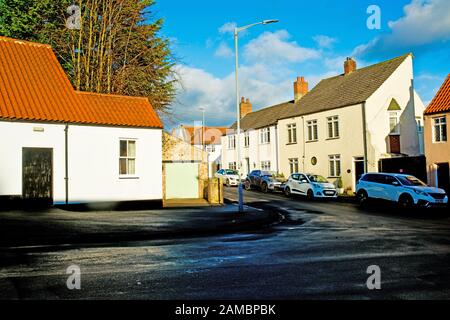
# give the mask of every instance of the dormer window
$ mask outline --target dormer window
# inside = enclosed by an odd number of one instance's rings
[[[399,113],[400,112],[389,112],[389,119],[390,131],[390,135],[399,135],[400,133]]]

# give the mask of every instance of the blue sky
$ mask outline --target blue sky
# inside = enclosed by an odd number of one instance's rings
[[[247,0],[208,1],[202,0],[159,0],[153,8],[154,17],[163,18],[165,22],[162,34],[171,40],[173,50],[178,60],[177,70],[180,80],[177,102],[173,106],[173,121],[165,120],[166,126],[171,127],[180,123],[192,124],[196,121],[201,121],[200,107],[206,107],[206,125],[230,125],[235,117],[233,36],[230,31],[236,23],[240,26],[266,19],[280,19],[280,23],[255,27],[240,35],[240,83],[241,95],[251,99],[254,110],[293,99],[292,83],[297,76],[304,76],[312,88],[321,79],[342,73],[344,59],[349,56],[354,57],[361,67],[392,58],[410,52],[414,53],[415,83],[416,89],[426,104],[430,101],[450,70],[450,0],[355,0],[341,1],[323,0],[305,1],[267,0],[263,1]],[[377,5],[381,10],[381,30],[369,30],[366,23],[369,16],[366,9],[371,5]]]

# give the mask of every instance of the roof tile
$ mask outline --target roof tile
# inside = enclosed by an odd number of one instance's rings
[[[427,114],[431,114],[450,111],[450,74],[449,74],[443,84],[430,104],[426,109],[424,113]]]

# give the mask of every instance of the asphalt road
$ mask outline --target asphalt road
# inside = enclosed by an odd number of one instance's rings
[[[448,213],[429,211],[402,214],[383,205],[363,211],[351,203],[309,202],[302,199],[288,199],[281,195],[245,192],[246,204],[262,207],[274,206],[284,211],[286,218],[284,222],[256,233],[245,233],[221,236],[128,243],[88,247],[67,246],[59,247],[20,248],[3,253],[0,262],[0,298],[42,299],[260,299],[450,299],[450,219]],[[68,290],[66,268],[74,264],[81,268],[81,290]],[[367,268],[375,264],[381,269],[381,290],[368,290],[366,283],[368,277]],[[227,197],[235,198],[236,188],[226,190]]]

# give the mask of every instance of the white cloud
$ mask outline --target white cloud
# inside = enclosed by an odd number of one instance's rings
[[[404,7],[404,15],[397,20],[388,22],[390,33],[378,37],[356,48],[355,53],[360,54],[365,54],[374,51],[378,52],[398,48],[406,48],[409,50],[413,47],[428,45],[437,42],[450,40],[450,1],[446,0],[412,0],[409,4]]]
[[[318,35],[314,37],[313,38],[313,39],[318,45],[321,48],[329,49],[333,47],[334,43],[338,42],[337,41],[337,39],[324,35]]]
[[[234,22],[227,22],[218,29],[219,33],[223,34],[228,33],[234,34],[234,30],[237,26],[238,25]]]
[[[253,60],[269,62],[280,62],[284,63],[289,62],[300,62],[312,59],[320,58],[320,53],[318,50],[302,47],[294,41],[290,41],[291,35],[285,30],[280,30],[275,32],[265,32],[255,39],[250,41],[244,48],[244,56],[249,60]]]
[[[221,42],[219,46],[216,50],[215,52],[215,56],[225,58],[229,58],[234,56],[234,52],[233,51],[225,42]]]

